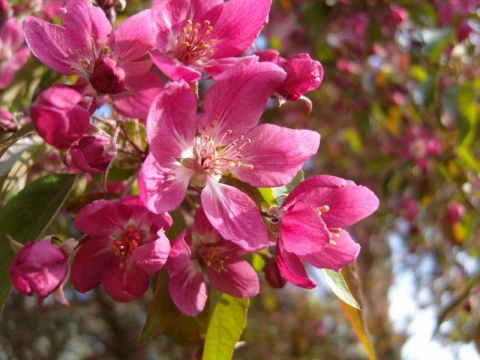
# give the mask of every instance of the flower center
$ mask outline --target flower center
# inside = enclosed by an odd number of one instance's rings
[[[119,238],[114,240],[112,246],[112,250],[114,254],[121,257],[120,268],[124,268],[125,264],[129,257],[133,252],[140,244],[142,239],[142,233],[133,226],[128,226],[124,233]]]
[[[198,254],[201,260],[204,265],[218,273],[227,272],[227,271],[224,265],[225,261],[229,257],[223,254],[222,254],[220,250],[217,246],[213,245],[203,245],[198,249]]]
[[[182,34],[178,37],[175,52],[175,57],[185,64],[190,64],[200,59],[208,58],[214,54],[212,47],[215,43],[214,39],[207,39],[212,32],[213,28],[208,20],[205,20],[203,25],[199,23],[193,24],[192,20],[188,20],[186,25],[182,30]]]
[[[232,141],[225,143],[225,137],[233,134],[233,130],[227,130],[222,138],[216,144],[212,137],[208,135],[200,133],[195,137],[195,142],[193,148],[193,159],[187,158],[179,160],[182,165],[197,172],[189,181],[194,185],[201,187],[205,186],[206,180],[206,176],[211,176],[215,181],[219,181],[221,176],[231,171],[233,168],[242,166],[253,170],[253,165],[249,164],[245,164],[242,160],[242,151],[245,145],[250,144],[251,140],[242,135]]]

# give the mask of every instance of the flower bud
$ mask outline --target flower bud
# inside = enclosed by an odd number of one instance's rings
[[[60,249],[49,242],[45,240],[46,241],[28,242],[17,252],[12,261],[9,270],[9,276],[14,287],[20,292],[27,295],[37,294],[41,300],[52,293],[62,284],[66,277],[68,272],[68,255]]]
[[[42,138],[49,144],[59,149],[63,149],[68,148],[71,144],[82,136],[88,128],[90,115],[88,111],[80,105],[83,99],[81,94],[71,88],[59,86],[47,89],[41,93],[37,101],[31,108],[30,115],[37,131]]]
[[[18,126],[16,124],[14,120],[14,116],[9,112],[5,110],[1,109],[0,110],[0,133],[3,132],[13,132],[17,130],[18,130]]]
[[[275,288],[279,289],[284,287],[287,281],[281,273],[279,269],[276,261],[272,260],[266,262],[266,264],[263,270],[267,281],[273,288]]]
[[[106,56],[101,55],[96,61],[94,67],[93,73],[90,79],[92,86],[98,91],[105,94],[117,94],[122,92],[125,88],[125,72],[122,68],[118,67],[116,61]]]
[[[461,221],[465,213],[465,209],[464,205],[461,204],[456,202],[451,202],[447,207],[445,211],[445,219],[448,223],[453,224],[457,223]]]
[[[105,171],[114,157],[115,153],[115,149],[111,137],[107,134],[103,132],[95,135],[84,135],[72,146],[70,148],[67,155],[67,163],[69,167],[73,169],[90,173],[101,172]]]

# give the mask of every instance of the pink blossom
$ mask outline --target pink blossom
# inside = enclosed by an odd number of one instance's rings
[[[21,24],[14,18],[11,17],[6,19],[6,20],[0,28],[0,89],[5,89],[13,81],[15,73],[26,63],[30,54],[28,47],[22,46],[24,41]]]
[[[150,209],[160,213],[176,209],[183,201],[188,186],[201,190],[201,202],[208,219],[223,237],[248,250],[260,249],[268,244],[267,231],[257,207],[247,195],[238,189],[220,182],[225,175],[232,174],[242,181],[254,186],[267,187],[280,186],[290,182],[308,158],[317,152],[320,138],[318,133],[306,130],[293,130],[269,124],[256,126],[263,111],[267,99],[283,80],[286,74],[279,67],[269,63],[256,63],[253,57],[226,72],[206,93],[202,114],[197,114],[197,102],[187,83],[170,83],[153,105],[147,120],[147,133],[151,153],[143,165],[140,182],[141,197]]]
[[[77,74],[90,81],[83,90],[84,95],[99,95],[107,94],[112,97],[114,106],[120,114],[130,117],[145,117],[152,100],[162,86],[161,79],[149,71],[152,64],[146,53],[153,48],[153,27],[150,10],[143,11],[129,18],[115,31],[101,9],[91,5],[90,0],[68,0],[61,14],[62,26],[56,25],[31,16],[27,17],[24,23],[25,37],[31,50],[45,65],[62,74],[71,75]]]
[[[271,0],[233,0],[226,2],[222,0],[158,0],[153,2],[154,17],[158,32],[156,39],[156,51],[151,52],[152,59],[162,72],[175,81],[183,80],[189,82],[199,81],[202,72],[219,72],[223,61],[228,58],[227,63],[234,61],[231,57],[241,54],[250,46],[266,23],[271,5]]]
[[[68,148],[71,144],[82,136],[86,131],[89,125],[90,115],[89,111],[82,106],[83,99],[81,95],[73,89],[66,87],[53,87],[42,92],[39,96],[36,102],[31,108],[30,112],[31,118],[39,135],[49,144],[57,148],[62,149]]]
[[[38,295],[39,306],[41,311],[43,299],[55,292],[56,299],[68,306],[68,302],[64,297],[62,289],[63,285],[68,273],[68,261],[71,250],[69,249],[70,241],[66,242],[59,247],[54,246],[51,242],[47,240],[32,242],[27,242],[15,255],[10,265],[9,274],[13,286],[20,292],[27,295]]]
[[[302,263],[304,261],[318,268],[338,270],[355,260],[361,247],[352,240],[349,234],[344,228],[350,226],[374,212],[378,207],[379,203],[377,198],[368,188],[357,185],[351,181],[328,175],[319,175],[308,179],[299,184],[288,196],[280,207],[272,207],[268,212],[271,223],[279,228],[278,242],[276,253],[279,269],[287,280],[300,287],[311,288],[316,285],[308,276]]]
[[[9,111],[2,109],[0,109],[0,133],[3,132],[12,132],[17,130],[18,128],[17,124],[15,123],[13,113],[12,115]]]
[[[265,50],[254,53],[259,57],[260,61],[269,61],[276,64],[285,70],[287,75],[285,81],[276,89],[276,93],[287,100],[295,101],[302,97],[306,92],[317,89],[320,85],[323,79],[323,67],[318,61],[312,60],[307,53],[300,53],[290,57],[287,59],[280,57],[278,52],[274,50]]]
[[[171,225],[171,217],[167,214],[157,215],[147,210],[142,204],[138,197],[129,196],[117,201],[97,200],[84,207],[78,214],[74,221],[74,226],[88,236],[80,240],[80,244],[72,265],[72,283],[77,291],[85,292],[101,284],[108,295],[116,301],[127,302],[138,298],[147,290],[150,276],[162,268],[166,261],[170,250],[170,243],[163,231]]]
[[[114,157],[116,152],[115,146],[112,142],[112,138],[107,134],[103,132],[99,132],[98,134],[90,135],[84,135],[75,143],[69,148],[67,155],[67,163],[70,168],[73,169],[90,173],[101,172],[106,170]]]
[[[445,211],[445,219],[448,223],[453,224],[460,222],[464,216],[466,211],[465,207],[463,204],[456,202],[451,202],[453,203],[449,203]]]
[[[206,285],[203,276],[203,271],[205,271],[210,282],[218,290],[238,298],[247,298],[257,295],[259,291],[259,282],[256,272],[248,262],[241,257],[247,253],[243,249],[237,246],[230,241],[224,239],[212,226],[208,220],[202,208],[199,208],[195,216],[195,223],[193,229],[185,231],[173,240],[171,252],[167,262],[167,266],[169,274],[169,289],[172,299],[182,313],[191,316],[195,316],[203,310],[207,297]]]

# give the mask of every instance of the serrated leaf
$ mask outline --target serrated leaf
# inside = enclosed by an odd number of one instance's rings
[[[356,300],[351,293],[344,279],[340,273],[329,269],[321,269],[327,284],[329,286],[336,296],[347,304],[357,309],[360,309],[360,307]]]
[[[360,342],[363,346],[370,360],[375,360],[376,358],[375,352],[368,333],[366,327],[362,314],[360,310],[349,305],[340,300],[340,304],[344,313],[347,317]],[[346,266],[340,271],[348,287],[352,292],[355,298],[361,300],[360,291],[360,282],[350,266]]]
[[[167,271],[163,269],[159,274],[157,284],[152,301],[148,309],[146,321],[141,334],[137,340],[135,345],[140,345],[150,340],[168,328],[178,319],[181,314],[173,302],[169,294],[168,285],[168,275]]]
[[[213,308],[206,336],[202,360],[228,360],[232,358],[233,353],[235,346],[239,339],[246,325],[246,317],[249,304],[249,300],[236,298],[224,293],[223,292],[213,304]]]
[[[24,243],[31,240],[37,240],[43,233],[62,207],[65,201],[72,189],[76,179],[76,175],[66,174],[52,174],[36,180],[29,184],[6,204],[0,211],[0,312],[2,311],[7,297],[11,289],[10,282],[8,278],[8,269],[12,258],[14,254],[6,237],[7,234],[14,238],[17,242]]]

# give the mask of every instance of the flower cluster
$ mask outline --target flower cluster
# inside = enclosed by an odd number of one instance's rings
[[[209,286],[235,297],[248,298],[257,295],[261,287],[256,271],[264,271],[272,286],[281,287],[287,281],[306,289],[316,285],[308,276],[304,263],[323,269],[339,270],[355,260],[361,248],[344,229],[373,213],[378,208],[378,199],[368,188],[334,176],[318,175],[302,181],[288,194],[304,165],[319,150],[320,134],[313,130],[288,128],[260,121],[269,104],[301,100],[311,104],[304,94],[319,87],[323,79],[323,66],[304,52],[284,59],[274,50],[255,51],[250,48],[267,22],[271,0],[211,0],[173,0],[153,1],[152,7],[127,19],[116,29],[103,11],[111,12],[115,2],[99,2],[100,8],[85,0],[68,0],[59,13],[61,25],[29,15],[24,22],[25,39],[31,51],[44,65],[60,74],[73,75],[74,83],[56,84],[40,93],[29,114],[39,135],[62,154],[65,165],[71,172],[103,173],[106,181],[111,167],[122,170],[127,155],[133,170],[121,194],[139,194],[120,196],[118,200],[97,199],[84,206],[76,215],[73,225],[84,234],[73,254],[70,279],[76,291],[86,292],[100,284],[114,301],[127,302],[142,296],[149,287],[149,277],[163,268],[168,272],[168,287],[172,300],[182,313],[194,317],[205,308]],[[36,275],[17,276],[30,270],[14,260],[11,271],[14,287],[28,294],[35,292],[42,298],[57,288],[66,276],[68,259],[55,248],[40,251],[36,259],[34,246],[28,245],[29,255],[21,258],[23,263],[31,261],[49,269],[48,286],[39,288]],[[262,195],[271,188],[284,189],[284,201],[268,199]],[[265,261],[264,269],[254,268],[249,260],[252,253],[258,253]],[[173,223],[171,212],[183,215],[186,224]],[[108,120],[100,114],[106,107],[109,111]],[[168,237],[169,229],[176,228],[176,235]]]

